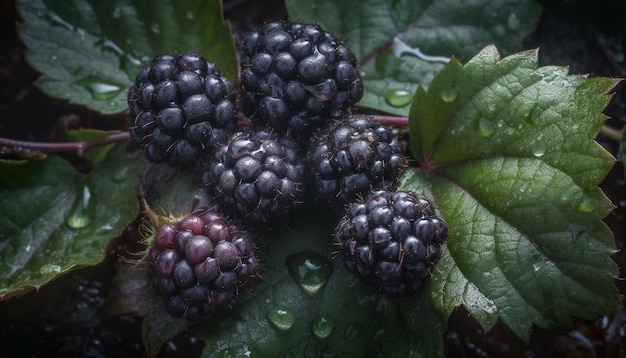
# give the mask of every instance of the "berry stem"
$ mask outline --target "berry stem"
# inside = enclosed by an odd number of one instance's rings
[[[406,117],[392,116],[378,115],[374,115],[373,118],[378,122],[385,125],[396,126],[408,126],[409,122],[408,118]]]
[[[0,137],[0,148],[9,148],[11,152],[21,150],[37,151],[46,153],[65,152],[75,151],[77,155],[82,157],[86,150],[95,147],[118,142],[122,142],[130,140],[130,132],[119,132],[103,138],[88,141],[76,142],[59,142],[55,143],[33,142],[16,140]]]

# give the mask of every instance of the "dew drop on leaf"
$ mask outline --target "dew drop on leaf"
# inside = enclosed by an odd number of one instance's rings
[[[477,121],[476,126],[475,128],[477,133],[482,137],[486,138],[490,138],[494,133],[496,128],[496,124],[494,120],[484,117],[480,117]]]
[[[274,307],[266,312],[266,317],[273,326],[277,329],[281,331],[287,331],[291,329],[295,321],[295,317],[292,312],[284,308],[278,307]]]
[[[593,199],[587,196],[584,196],[578,203],[576,209],[578,212],[585,213],[590,213],[594,211],[596,207],[595,202]]]
[[[333,272],[332,263],[324,256],[315,252],[309,251],[305,251],[291,255],[287,259],[287,263],[289,271],[292,277],[305,292],[310,295],[316,294],[326,283]]]
[[[333,331],[335,327],[335,323],[333,319],[329,316],[325,314],[323,314],[313,320],[312,325],[312,331],[315,336],[320,339],[324,339],[328,337]]]
[[[51,264],[45,264],[47,265],[43,265],[40,269],[40,273],[43,275],[60,273],[61,272],[61,268],[59,265]]]
[[[521,24],[520,20],[517,15],[518,14],[512,13],[511,13],[508,18],[507,21],[507,26],[509,30],[514,31],[519,30],[521,26]]]
[[[88,186],[84,185],[78,190],[77,195],[65,223],[72,229],[81,229],[86,227],[92,223],[95,218],[96,212],[96,201]]]
[[[122,11],[120,7],[116,7],[113,12],[112,16],[114,17],[112,18],[116,18],[116,19],[121,17],[122,13]]]
[[[546,150],[546,143],[542,140],[538,139],[532,146],[532,152],[535,157],[541,157],[545,154]]]
[[[441,92],[441,97],[444,102],[448,102],[448,103],[452,102],[457,99],[458,93],[458,89],[454,88],[449,88],[451,89],[446,89]]]
[[[385,100],[390,106],[397,107],[404,107],[412,102],[413,96],[411,92],[403,89],[395,89],[387,92],[385,96]]]
[[[122,92],[123,88],[122,86],[110,83],[93,76],[90,76],[76,82],[75,83],[86,88],[95,100],[100,100],[104,101],[112,99],[118,96]]]

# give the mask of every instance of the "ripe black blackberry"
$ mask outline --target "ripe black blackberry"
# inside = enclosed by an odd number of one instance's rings
[[[221,75],[216,65],[197,54],[184,54],[182,55],[163,55],[155,57],[151,65],[141,69],[128,93],[128,102],[130,109],[130,130],[132,137],[144,150],[146,158],[153,162],[165,162],[174,166],[191,164],[196,162],[200,155],[226,139],[236,128],[236,94],[230,81]]]
[[[229,308],[240,295],[244,289],[249,287],[259,272],[259,264],[255,256],[254,245],[248,233],[229,223],[220,212],[203,210],[194,215],[190,215],[177,222],[164,224],[156,230],[153,247],[149,251],[147,259],[154,286],[158,294],[163,297],[168,312],[174,317],[197,321],[207,317],[213,313]]]
[[[206,188],[223,207],[227,213],[244,220],[250,224],[260,224],[272,221],[279,216],[287,213],[302,203],[304,174],[304,164],[297,150],[297,143],[288,137],[278,135],[269,130],[257,129],[233,134],[227,143],[216,150],[209,167],[204,169],[202,179]]]
[[[345,110],[360,100],[363,95],[363,84],[357,69],[357,60],[349,48],[332,34],[323,30],[319,25],[279,21],[268,23],[257,32],[250,33],[240,42],[241,50],[241,75],[243,111],[256,123],[262,126],[269,126],[294,134],[299,135],[326,124],[330,120],[340,118]]]
[[[447,228],[445,222],[437,216],[433,205],[424,197],[413,192],[399,191],[373,190],[366,200],[356,201],[348,206],[345,214],[339,222],[333,235],[334,243],[345,259],[345,267],[363,282],[390,296],[396,296],[420,291],[431,275],[431,270],[438,260],[440,253],[440,245],[447,239]]]
[[[399,175],[405,166],[405,159],[401,151],[399,142],[393,134],[391,129],[374,121],[370,116],[362,115],[353,115],[331,125],[314,138],[307,155],[307,159],[315,181],[315,187],[319,196],[332,203],[342,205],[353,201],[359,196],[364,196],[372,189],[383,189],[394,190],[397,184]]]

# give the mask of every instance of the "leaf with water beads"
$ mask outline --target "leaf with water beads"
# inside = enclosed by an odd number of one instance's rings
[[[410,112],[410,134],[413,153],[421,167],[405,172],[401,189],[423,191],[433,198],[449,227],[449,237],[428,289],[435,305],[446,318],[457,305],[464,305],[486,330],[500,318],[520,337],[527,339],[532,323],[554,329],[569,328],[571,316],[590,318],[616,310],[620,305],[619,293],[613,283],[617,268],[610,258],[614,248],[614,239],[602,220],[613,207],[598,186],[613,164],[614,158],[594,140],[605,118],[601,113],[610,99],[609,92],[617,82],[612,79],[569,75],[566,68],[553,66],[537,67],[537,51],[531,50],[501,58],[494,46],[488,46],[464,65],[453,59],[433,80],[427,89],[419,87]]]
[[[67,161],[56,156],[49,156],[46,160],[25,162],[0,161],[0,300],[19,295],[44,284],[55,277],[77,267],[97,264],[105,258],[108,241],[118,236],[138,212],[137,196],[138,192],[138,180],[130,173],[124,145],[117,145],[110,149],[105,158],[95,166],[87,177],[75,170]]]

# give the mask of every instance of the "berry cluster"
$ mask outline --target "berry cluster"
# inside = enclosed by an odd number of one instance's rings
[[[195,163],[203,152],[224,141],[230,132],[235,131],[236,123],[235,91],[230,81],[221,75],[216,65],[197,54],[175,55],[163,55],[155,57],[151,65],[140,70],[135,83],[128,92],[128,101],[131,121],[130,125],[132,137],[143,149],[148,160],[155,162],[166,162],[172,165],[189,165]]]
[[[307,133],[326,124],[331,120],[341,118],[345,110],[360,100],[363,94],[363,84],[357,69],[357,60],[349,48],[332,34],[323,30],[319,25],[284,22],[273,22],[266,25],[257,32],[249,33],[241,42],[241,75],[243,111],[257,123],[270,126],[294,134]]]
[[[444,242],[447,236],[447,228],[444,222],[438,217],[432,204],[424,197],[411,192],[399,191],[373,190],[366,199],[351,203],[337,226],[333,236],[335,244],[345,259],[346,268],[364,282],[389,295],[396,296],[411,292],[418,292],[424,285],[431,274],[431,270],[439,258],[440,245]]]
[[[156,291],[165,299],[167,310],[172,316],[194,321],[207,317],[211,314],[229,307],[234,300],[238,298],[241,290],[248,287],[259,272],[259,265],[254,253],[254,245],[248,232],[228,222],[224,216],[214,209],[186,216],[179,221],[161,225],[156,231],[153,245],[148,254],[147,259]]]
[[[406,164],[398,141],[388,127],[376,123],[371,117],[363,115],[355,115],[343,121],[336,122],[323,131],[314,139],[308,155],[309,163],[312,170],[318,194],[326,200],[342,205],[354,201],[357,197],[366,195],[372,189],[383,189],[394,190],[397,183],[399,173]]]
[[[229,212],[252,223],[267,223],[290,211],[301,202],[303,194],[304,165],[297,151],[297,143],[286,137],[281,137],[270,131],[260,129],[256,130],[235,133],[226,144],[215,151],[211,165],[203,173],[202,180],[212,195],[222,202]]]
[[[213,64],[196,54],[157,56],[149,66],[141,70],[128,96],[131,118],[130,130],[134,140],[144,151],[148,161],[193,169],[204,184],[190,214],[180,220],[157,227],[147,258],[155,289],[164,299],[171,315],[194,321],[229,306],[259,273],[259,264],[254,255],[254,242],[249,234],[277,223],[305,201],[307,191],[344,214],[333,237],[349,271],[386,294],[395,295],[418,291],[430,275],[430,270],[438,258],[439,245],[445,240],[447,229],[428,200],[412,193],[395,192],[399,177],[406,164],[400,144],[390,128],[378,123],[370,116],[348,114],[349,109],[364,95],[355,55],[338,39],[318,26],[278,21],[242,38],[240,91],[236,91]],[[237,98],[245,115],[237,118]]]

